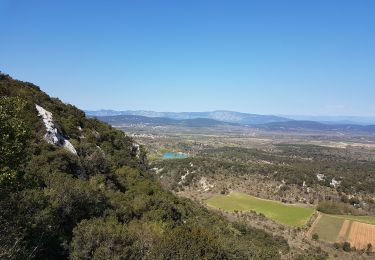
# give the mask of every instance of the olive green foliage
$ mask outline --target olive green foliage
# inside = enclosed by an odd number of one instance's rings
[[[25,159],[24,152],[27,145],[27,138],[28,136],[25,125],[19,115],[19,113],[25,108],[25,103],[21,99],[13,97],[0,96],[0,168],[0,185],[3,190],[6,186],[13,185],[17,177],[17,172],[19,164]]]
[[[352,206],[341,202],[329,201],[320,201],[317,207],[318,212],[319,211],[327,214],[342,215],[357,215],[359,214],[358,210],[353,207]]]
[[[293,259],[298,260],[323,260],[328,259],[328,254],[319,247],[317,248],[313,248],[305,249],[303,253],[304,254],[300,254],[294,257]]]
[[[215,234],[205,229],[193,228],[179,227],[170,232],[161,243],[159,247],[155,248],[152,251],[150,255],[150,259],[225,259],[230,256],[220,247],[222,246],[218,238]]]
[[[349,252],[351,251],[351,246],[349,242],[344,242],[343,245],[343,247],[342,247],[344,251]]]
[[[133,140],[122,132],[94,119],[87,119],[82,111],[57,99],[52,99],[33,84],[14,80],[5,74],[0,74],[1,120],[1,147],[5,157],[1,156],[1,172],[12,170],[18,182],[1,182],[0,213],[0,258],[13,259],[183,259],[219,259],[232,258],[280,259],[280,252],[287,253],[288,245],[284,239],[241,225],[230,223],[223,218],[186,199],[180,199],[163,189],[154,179],[147,169],[146,154],[142,146],[138,152],[134,147]],[[77,151],[77,156],[60,147],[49,144],[43,139],[45,128],[35,108],[36,103],[52,113],[58,130],[73,144]]]
[[[184,181],[184,185],[188,185],[194,179],[198,179],[202,176],[214,176],[218,173],[230,176],[250,176],[253,174],[258,174],[268,178],[280,181],[284,180],[288,184],[294,184],[302,186],[304,181],[307,186],[312,187],[316,185],[320,185],[330,187],[330,183],[333,178],[341,182],[337,189],[340,192],[344,192],[350,194],[362,192],[375,194],[375,162],[370,160],[356,159],[357,154],[349,154],[351,150],[324,147],[313,145],[293,145],[281,144],[276,146],[277,150],[269,151],[235,147],[225,147],[205,149],[194,158],[167,160],[160,160],[153,163],[155,168],[164,169],[160,174],[166,177],[164,181],[168,181],[167,186],[171,188],[176,188],[177,184],[181,179],[181,176],[185,174],[187,169],[194,173],[188,175],[187,179]],[[316,178],[317,173],[325,174],[325,178],[322,182]],[[189,167],[190,162],[193,162],[194,167]]]
[[[141,258],[142,255],[135,235],[130,233],[125,225],[121,224],[114,218],[104,219],[100,218],[98,219],[94,218],[89,220],[82,220],[74,230],[73,240],[71,244],[72,250],[70,257],[72,259],[132,259]]]
[[[293,171],[293,175],[289,174],[286,177],[290,183],[300,183],[294,178],[296,171],[300,171],[307,179],[306,181],[312,184],[317,184],[328,186],[330,186],[330,181],[334,178],[337,180],[341,181],[338,190],[348,193],[363,192],[370,193],[375,193],[375,180],[373,177],[375,173],[375,162],[365,158],[368,156],[361,156],[361,152],[351,148],[344,149],[338,148],[333,148],[314,145],[283,144],[276,146],[281,150],[283,155],[287,155],[291,158],[295,158],[295,171]],[[323,173],[326,177],[324,182],[317,181],[316,173]]]

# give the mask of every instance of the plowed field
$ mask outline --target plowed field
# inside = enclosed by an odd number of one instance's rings
[[[357,222],[353,222],[352,225],[350,233],[348,237],[348,242],[350,242],[350,244],[358,249],[366,249],[368,244],[370,243],[375,246],[375,225],[373,225]]]

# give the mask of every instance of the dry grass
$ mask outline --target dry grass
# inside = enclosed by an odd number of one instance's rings
[[[348,237],[348,242],[350,242],[350,244],[358,249],[367,249],[367,245],[370,243],[375,246],[375,225],[365,224],[366,223],[353,222],[352,225],[350,233]]]
[[[340,242],[344,242],[346,238],[346,234],[348,233],[348,229],[350,228],[350,220],[345,220],[343,223],[341,228],[339,232],[338,238]]]

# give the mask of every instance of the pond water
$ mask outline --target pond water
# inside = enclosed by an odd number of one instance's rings
[[[180,152],[176,153],[170,152],[165,153],[163,155],[163,159],[174,159],[179,158],[177,159],[186,158],[189,156],[187,154]]]

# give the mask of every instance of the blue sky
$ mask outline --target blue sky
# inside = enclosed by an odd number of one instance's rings
[[[0,20],[1,28],[0,51],[0,70],[16,78],[35,83],[49,94],[84,109],[96,109],[178,111],[205,111],[221,109],[264,114],[347,115],[375,116],[375,1],[324,0],[304,1],[272,0],[244,1],[200,0],[100,1],[0,0]]]

